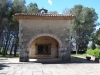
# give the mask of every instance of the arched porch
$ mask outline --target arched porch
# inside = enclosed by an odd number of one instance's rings
[[[61,46],[61,43],[59,39],[54,36],[49,35],[51,34],[46,35],[48,34],[41,34],[43,35],[38,35],[36,38],[36,36],[32,39],[31,40],[29,44],[29,49],[28,47],[29,51],[29,58],[58,58],[59,56],[59,50]]]

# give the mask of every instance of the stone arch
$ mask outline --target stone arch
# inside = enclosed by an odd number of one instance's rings
[[[29,52],[29,48],[32,42],[36,39],[43,36],[48,36],[53,38],[58,42],[59,46],[60,49],[62,46],[62,42],[59,40],[60,39],[55,36],[51,34],[43,33],[45,34],[40,34],[35,36],[29,41],[28,46],[28,50]]]

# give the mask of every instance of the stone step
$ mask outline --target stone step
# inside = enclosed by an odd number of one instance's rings
[[[52,57],[36,57],[37,59],[39,58],[42,59],[40,58],[45,59],[50,59]]]
[[[48,55],[39,55],[35,58],[52,58]]]

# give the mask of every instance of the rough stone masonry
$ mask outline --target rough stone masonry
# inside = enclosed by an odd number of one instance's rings
[[[45,58],[49,59],[54,58],[60,58],[67,61],[70,61],[70,52],[71,54],[70,45],[70,34],[71,24],[71,20],[76,16],[71,15],[55,14],[53,14],[45,13],[45,10],[43,9],[37,13],[32,13],[34,14],[26,13],[17,13],[14,15],[16,19],[19,23],[19,41],[20,57],[20,61],[23,62],[28,62],[29,60],[29,58],[42,58],[46,59]],[[41,11],[44,10],[44,13],[42,12]]]

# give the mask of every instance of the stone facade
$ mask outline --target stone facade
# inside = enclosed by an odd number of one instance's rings
[[[70,31],[71,23],[71,19],[66,20],[62,19],[58,20],[60,19],[55,19],[55,20],[50,18],[48,19],[44,19],[40,18],[38,19],[34,19],[30,18],[32,19],[26,18],[24,16],[24,19],[20,17],[21,18],[17,18],[16,15],[14,16],[18,19],[19,23],[19,41],[20,57],[20,61],[22,62],[29,61],[29,58],[49,58],[47,59],[52,58],[62,58],[63,60],[70,61],[70,52],[71,54],[70,45]],[[43,44],[48,45],[48,52],[50,53],[46,54],[38,54],[38,46],[39,44]]]

